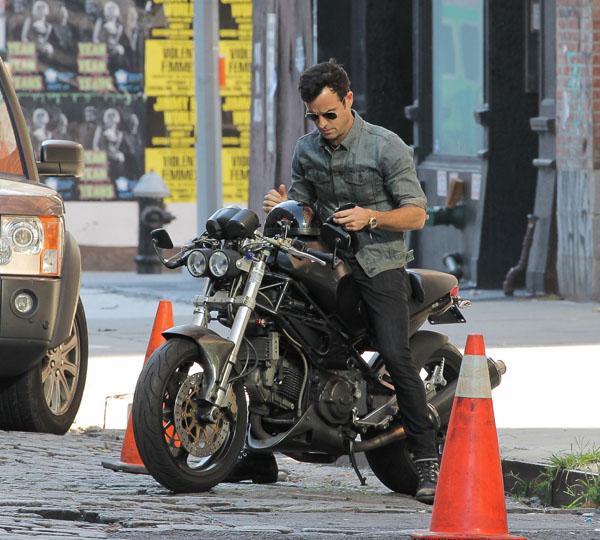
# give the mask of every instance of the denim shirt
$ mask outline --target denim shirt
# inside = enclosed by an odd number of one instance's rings
[[[332,149],[316,130],[302,137],[297,141],[292,162],[292,179],[288,197],[300,202],[315,205],[323,222],[344,203],[354,203],[361,207],[384,212],[407,205],[413,205],[426,209],[426,198],[417,179],[412,150],[393,132],[365,121],[353,110],[354,120],[352,128],[337,148]],[[383,271],[404,266],[414,258],[412,252],[407,250],[403,233],[376,228],[371,231],[363,230],[356,233],[353,246],[356,259],[367,275],[371,277]]]

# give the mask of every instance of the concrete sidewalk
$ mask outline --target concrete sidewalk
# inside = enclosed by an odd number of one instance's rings
[[[430,329],[447,334],[453,343],[462,348],[469,333],[484,334],[488,355],[506,361],[508,369],[501,385],[494,392],[494,408],[503,458],[543,463],[553,455],[581,446],[600,447],[600,420],[594,388],[600,377],[600,304],[571,302],[544,297],[531,298],[521,293],[509,299],[499,291],[463,290],[460,295],[473,301],[473,305],[463,311],[468,324],[438,326]],[[87,312],[90,335],[90,365],[85,396],[75,427],[93,424],[111,428],[125,428],[127,409],[140,370],[158,299],[173,300],[176,325],[191,320],[193,295],[198,294],[200,283],[185,272],[156,275],[138,275],[131,273],[87,272],[83,274],[82,297]]]

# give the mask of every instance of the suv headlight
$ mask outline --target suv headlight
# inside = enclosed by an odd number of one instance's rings
[[[56,276],[60,274],[63,253],[64,229],[62,218],[53,216],[34,217],[26,216],[2,216],[0,220],[0,273],[18,275]]]

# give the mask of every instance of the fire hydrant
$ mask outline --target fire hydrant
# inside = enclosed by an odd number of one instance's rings
[[[171,195],[161,176],[152,170],[141,176],[133,190],[133,196],[138,200],[139,208],[139,228],[138,253],[135,257],[137,268],[137,273],[144,274],[150,274],[161,273],[162,265],[153,247],[150,234],[152,230],[160,228],[174,220],[175,216],[166,210],[164,199]]]

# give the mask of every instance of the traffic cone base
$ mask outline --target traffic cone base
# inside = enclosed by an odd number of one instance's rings
[[[527,540],[527,537],[515,536],[508,534],[479,534],[441,533],[428,532],[426,533],[411,533],[412,538],[422,540]]]
[[[127,427],[124,438],[121,453],[120,460],[104,460],[100,462],[102,466],[117,472],[125,472],[137,474],[149,474],[145,467],[137,449],[135,442],[133,431],[133,426],[130,413],[128,420]]]
[[[143,463],[138,451],[133,431],[132,414],[129,415],[121,452],[120,460],[106,460],[100,461],[103,467],[119,472],[125,472],[137,474],[149,474]],[[173,315],[172,302],[165,300],[160,300],[153,325],[144,361],[144,365],[157,347],[166,341],[162,334],[166,330],[173,326]]]
[[[143,465],[134,465],[120,461],[104,460],[100,464],[105,468],[112,470],[116,472],[125,472],[135,474],[148,474],[147,468]]]

